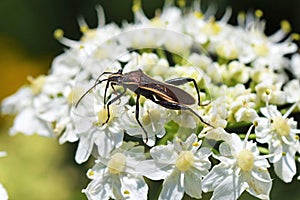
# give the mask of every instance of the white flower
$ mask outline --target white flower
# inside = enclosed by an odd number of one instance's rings
[[[222,78],[225,84],[228,85],[235,85],[238,83],[245,83],[249,80],[250,74],[250,68],[245,66],[244,64],[237,61],[232,61],[227,65],[223,65],[221,69]]]
[[[159,137],[157,138],[162,138],[165,134],[165,130],[164,126],[167,121],[168,116],[166,110],[160,106],[148,100],[146,100],[143,105],[144,106],[139,106],[139,116],[138,118],[147,133],[147,140],[145,134],[138,123],[135,116],[137,111],[135,106],[127,106],[128,109],[123,117],[123,122],[121,122],[121,127],[125,130],[128,135],[134,136],[138,136],[142,135],[143,141],[145,141],[148,146],[153,146],[155,143],[155,136]]]
[[[4,185],[0,184],[0,199],[3,200],[8,200],[9,199],[8,196],[7,192],[3,186]]]
[[[293,54],[291,59],[291,63],[290,67],[293,73],[296,77],[297,78],[299,79],[300,77],[300,54],[298,53],[294,54]]]
[[[207,176],[204,177],[203,184],[203,191],[207,192],[210,191],[214,191],[211,200],[233,199],[238,199],[244,190],[261,199],[269,199],[269,194],[272,185],[272,181],[267,169],[269,166],[267,160],[260,156],[256,144],[248,141],[241,141],[238,135],[235,134],[231,134],[231,140],[222,143],[219,148],[220,155],[215,155],[213,156],[221,162],[219,164],[214,166]]]
[[[129,199],[133,200],[140,199],[147,199],[148,187],[143,178],[138,174],[137,174],[135,169],[141,161],[145,159],[144,152],[144,148],[140,146],[137,146],[132,142],[127,143],[125,141],[122,146],[114,150],[106,157],[99,157],[96,161],[96,163],[94,167],[88,171],[87,175],[92,180],[87,187],[83,191],[87,196],[89,200],[107,200],[111,198],[118,199]]]
[[[157,180],[164,179],[163,186],[159,199],[163,200],[174,199],[181,199],[185,193],[194,198],[201,198],[202,188],[202,177],[206,175],[210,166],[210,162],[208,158],[210,154],[209,150],[205,148],[200,148],[201,142],[197,140],[197,136],[194,134],[187,138],[185,142],[181,141],[180,139],[176,138],[173,143],[170,142],[166,145],[157,146],[152,148],[150,151],[153,160],[147,160],[141,163],[137,170],[143,175],[153,180]]]
[[[296,133],[300,133],[300,131],[297,127],[297,122],[292,118],[287,118],[291,111],[294,109],[295,105],[288,111],[283,115],[278,111],[276,106],[271,105],[267,107],[261,108],[261,112],[266,117],[261,117],[257,119],[258,126],[256,127],[255,132],[257,136],[257,141],[261,143],[268,143],[269,154],[274,154],[274,157],[269,158],[270,162],[274,163],[275,173],[285,182],[291,182],[293,177],[296,173],[295,155],[298,150],[299,152],[299,137]]]
[[[286,103],[286,96],[285,92],[281,90],[283,84],[282,80],[281,82],[273,82],[268,79],[262,82],[261,82],[255,86],[255,90],[257,94],[257,95],[263,102],[267,101],[270,103],[280,105]]]
[[[110,112],[110,116],[109,120],[105,123],[108,118],[108,111],[106,105],[104,108],[103,96],[96,92],[95,101],[94,103],[92,96],[86,96],[85,100],[81,101],[77,108],[74,111],[74,123],[76,123],[77,133],[79,138],[79,142],[76,154],[75,159],[77,163],[81,163],[86,161],[92,152],[94,145],[97,145],[98,154],[105,158],[114,147],[119,147],[122,143],[124,133],[120,125],[122,117],[125,111],[124,105],[128,102],[128,97],[122,96],[119,103],[114,103],[109,106]],[[113,94],[111,98],[112,100],[115,96]]]
[[[284,91],[286,94],[287,102],[289,103],[293,103],[298,102],[299,105],[298,106],[300,105],[299,103],[300,101],[300,83],[298,79],[294,79],[290,81],[284,86]]]

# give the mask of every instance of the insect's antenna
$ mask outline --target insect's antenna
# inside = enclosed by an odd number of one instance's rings
[[[111,72],[104,72],[98,76],[93,87],[97,85],[97,83],[99,84],[101,83],[98,83],[100,79],[103,75],[110,74],[115,74]],[[102,81],[101,80],[101,82],[102,82]],[[91,87],[91,89],[92,89],[92,88]]]
[[[101,74],[97,79],[97,80],[94,85],[85,92],[80,98],[75,105],[75,108],[77,108],[77,107],[83,98],[93,89],[98,85],[104,81],[106,81],[109,79],[104,79],[100,81],[98,80],[101,76],[102,75],[104,74]]]

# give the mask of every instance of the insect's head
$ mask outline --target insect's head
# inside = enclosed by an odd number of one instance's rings
[[[121,84],[122,83],[123,73],[122,75],[123,70],[121,69],[120,69],[118,71],[114,73],[110,72],[104,72],[100,75],[98,77],[95,82],[93,86],[86,91],[79,99],[75,105],[75,107],[77,107],[83,98],[93,89],[98,85],[105,81],[106,81],[117,84]],[[108,78],[104,79],[101,80],[101,77],[106,74],[110,74]]]
[[[120,69],[115,73],[111,74],[108,78],[108,81],[112,83],[118,84],[122,84],[123,80],[123,76],[122,71],[123,73],[122,69]]]

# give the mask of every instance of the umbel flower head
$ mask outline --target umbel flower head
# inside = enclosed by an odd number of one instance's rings
[[[49,73],[36,78],[28,77],[28,83],[2,102],[1,113],[17,115],[9,134],[22,133],[28,135],[35,134],[59,138],[59,143],[78,142],[75,160],[79,164],[95,158],[95,164],[87,173],[91,181],[83,191],[89,199],[143,199],[152,198],[152,193],[156,193],[159,199],[181,199],[185,195],[198,199],[202,197],[203,192],[213,192],[212,199],[237,199],[245,191],[260,199],[268,199],[272,186],[272,180],[267,168],[274,166],[277,176],[285,182],[291,182],[299,170],[294,163],[299,162],[300,148],[298,122],[289,116],[299,114],[300,104],[300,92],[299,76],[300,56],[297,52],[297,46],[293,41],[298,35],[292,33],[288,21],[283,21],[279,30],[269,36],[264,33],[265,22],[262,18],[263,13],[260,9],[252,13],[240,13],[237,18],[238,26],[228,24],[232,11],[228,8],[221,18],[216,18],[209,7],[205,12],[200,6],[200,1],[196,1],[190,6],[186,6],[184,1],[180,0],[177,7],[173,0],[166,0],[162,9],[157,11],[155,17],[148,19],[143,12],[140,0],[134,0],[132,8],[135,22],[124,22],[121,27],[113,23],[106,24],[102,7],[97,5],[98,23],[97,28],[89,28],[84,19],[78,18],[82,37],[77,41],[66,38],[62,30],[55,30],[54,37],[67,47],[66,51],[54,59]],[[247,133],[234,131],[249,129]],[[256,126],[253,134],[251,124]],[[136,73],[129,73],[141,71],[144,75]]]

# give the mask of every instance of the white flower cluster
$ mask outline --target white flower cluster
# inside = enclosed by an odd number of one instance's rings
[[[6,190],[0,182],[0,199],[3,200],[8,200],[8,195]],[[0,157],[6,156],[6,152],[0,151]]]
[[[213,191],[212,199],[236,199],[245,191],[260,199],[269,199],[272,182],[268,169],[272,163],[279,178],[288,183],[297,173],[296,164],[300,152],[298,123],[290,115],[300,110],[300,55],[296,53],[297,47],[293,41],[298,35],[290,34],[289,22],[283,21],[281,29],[269,37],[264,34],[265,23],[261,18],[263,13],[259,10],[254,13],[239,13],[237,27],[227,23],[231,15],[231,9],[227,10],[220,20],[215,19],[210,9],[204,14],[201,9],[197,0],[191,8],[174,6],[173,1],[166,1],[162,10],[153,19],[149,19],[143,14],[140,0],[135,0],[132,8],[135,18],[135,23],[124,22],[122,28],[113,23],[105,24],[104,13],[101,7],[97,7],[99,26],[91,30],[81,17],[79,23],[83,36],[78,42],[64,38],[62,29],[55,31],[55,37],[69,49],[54,59],[49,75],[42,75],[36,78],[28,78],[29,83],[2,102],[2,112],[6,114],[17,114],[11,133],[37,134],[50,137],[57,136],[60,143],[79,141],[75,159],[77,163],[86,162],[92,153],[95,158],[95,166],[86,173],[92,182],[83,191],[89,199],[147,199],[149,188],[144,178],[162,182],[162,188],[159,194],[159,199],[182,199],[184,193],[194,198],[201,198],[203,192]],[[128,73],[139,69],[152,78],[143,80],[138,76],[127,77]],[[202,102],[189,106],[181,104],[190,100],[190,95],[196,98],[198,94]],[[135,91],[126,90],[124,84],[137,86]],[[122,68],[122,79],[104,83],[120,74]],[[190,93],[178,92],[172,93],[171,86]],[[245,131],[235,133],[235,128],[241,128]],[[210,160],[215,160],[219,164],[212,164]]]

